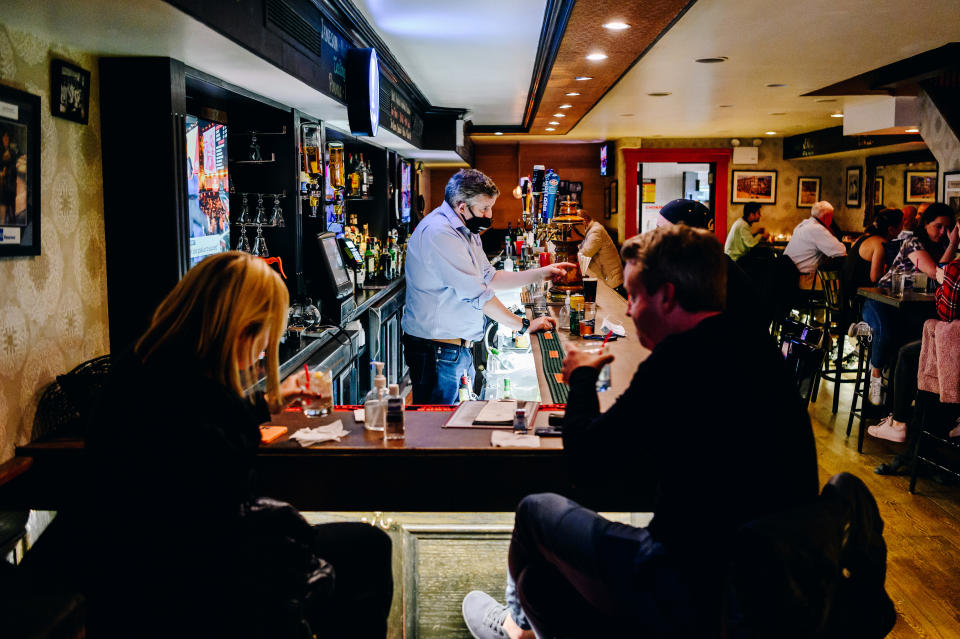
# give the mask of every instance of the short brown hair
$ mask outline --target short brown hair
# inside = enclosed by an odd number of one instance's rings
[[[688,312],[724,310],[726,305],[727,262],[721,244],[714,234],[702,229],[697,229],[683,225],[672,225],[659,227],[628,239],[622,247],[621,256],[625,262],[632,262],[639,271],[638,276],[647,294],[653,294],[668,282],[673,285],[679,305]]]
[[[481,171],[473,169],[461,169],[451,177],[445,188],[445,200],[454,209],[459,201],[471,206],[476,202],[476,198],[481,195],[493,198],[499,197],[500,192],[494,181]]]

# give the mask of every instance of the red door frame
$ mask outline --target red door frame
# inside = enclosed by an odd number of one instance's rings
[[[716,163],[714,191],[714,205],[715,233],[721,241],[725,240],[727,232],[727,206],[728,202],[729,166],[732,156],[732,150],[727,148],[659,148],[653,149],[633,148],[623,150],[623,157],[625,176],[625,239],[637,235],[637,191],[636,184],[637,164],[644,162],[683,162]]]

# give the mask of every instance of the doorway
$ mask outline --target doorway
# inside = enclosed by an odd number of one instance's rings
[[[670,201],[680,198],[698,201],[706,205],[712,213],[714,209],[713,200],[715,163],[642,162],[637,165],[637,174],[636,183],[640,185],[639,210],[633,214],[639,214],[638,232],[642,233],[655,228],[660,209]]]
[[[624,237],[628,238],[640,232],[642,221],[643,179],[651,177],[643,175],[642,165],[653,164],[678,164],[679,194],[669,199],[684,197],[683,172],[702,174],[703,170],[696,170],[692,167],[709,166],[706,185],[691,182],[689,186],[700,186],[691,192],[699,201],[707,194],[707,205],[713,214],[715,234],[723,241],[727,231],[727,204],[729,185],[729,165],[732,155],[731,149],[720,148],[684,149],[623,149],[624,173],[628,185],[632,180],[632,176],[636,175],[636,185],[625,187],[625,204]],[[654,201],[658,199],[654,192]]]

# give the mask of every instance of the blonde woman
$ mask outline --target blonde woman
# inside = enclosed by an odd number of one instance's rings
[[[278,343],[285,330],[289,299],[285,284],[262,260],[241,252],[227,252],[207,258],[188,272],[159,306],[148,329],[131,351],[114,358],[113,374],[87,442],[91,471],[87,530],[96,531],[90,543],[89,624],[95,636],[205,636],[263,637],[340,636],[384,637],[392,592],[389,539],[383,532],[359,522],[310,526],[291,506],[260,497],[255,487],[254,460],[260,442],[259,425],[303,393],[295,376],[279,382]],[[254,389],[259,376],[266,377],[266,393]],[[335,585],[328,572],[331,563],[336,574]]]

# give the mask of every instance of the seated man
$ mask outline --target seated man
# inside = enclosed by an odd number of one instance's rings
[[[830,230],[833,219],[834,209],[828,201],[819,201],[812,206],[810,218],[803,220],[794,230],[791,238],[784,251],[784,255],[792,261],[799,275],[801,288],[811,288],[816,270],[823,259],[833,257],[844,257],[847,249]]]
[[[658,228],[628,240],[622,250],[629,301],[627,310],[642,344],[653,351],[638,367],[630,386],[606,413],[600,414],[595,385],[599,370],[612,356],[569,349],[562,368],[571,388],[564,423],[564,442],[573,481],[580,486],[617,473],[623,495],[655,496],[652,521],[646,529],[612,522],[566,498],[551,494],[531,495],[519,504],[509,554],[509,608],[476,591],[464,599],[464,617],[474,637],[519,637],[530,625],[539,637],[568,636],[715,636],[719,628],[728,553],[735,533],[744,523],[815,500],[818,490],[816,453],[809,417],[771,336],[749,329],[724,314],[726,262],[719,241],[708,232],[680,225]],[[750,387],[750,410],[734,410],[730,401],[741,396]],[[649,502],[639,502],[632,510],[648,510]]]
[[[764,228],[758,228],[755,232],[751,230],[751,226],[759,221],[761,216],[761,205],[754,203],[744,205],[742,217],[736,220],[730,229],[725,242],[724,251],[733,261],[737,261],[743,257],[747,256],[754,247],[762,240],[766,240],[767,236]]]

